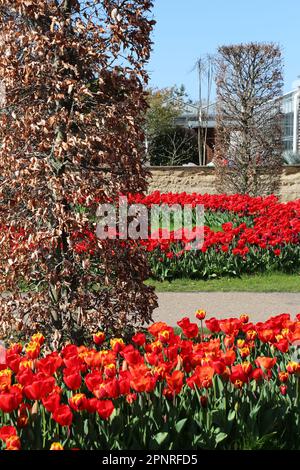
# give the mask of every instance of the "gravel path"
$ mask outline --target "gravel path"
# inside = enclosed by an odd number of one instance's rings
[[[154,321],[164,321],[173,326],[175,325],[178,320],[185,316],[194,319],[194,312],[200,308],[206,310],[208,318],[214,316],[218,318],[222,318],[231,316],[235,317],[243,313],[247,313],[254,322],[266,320],[269,316],[284,313],[290,313],[293,315],[300,313],[300,293],[260,293],[238,292],[207,292],[175,293],[164,292],[166,293],[158,293],[158,300],[159,306],[154,313]]]

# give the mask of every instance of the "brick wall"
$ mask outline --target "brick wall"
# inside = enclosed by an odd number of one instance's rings
[[[151,178],[149,178],[149,192],[156,190],[163,192],[182,192],[193,193],[191,192],[216,194],[215,184],[215,172],[214,168],[204,167],[151,167]],[[298,166],[284,166],[282,171],[280,197],[282,201],[287,201],[300,198],[300,165]]]

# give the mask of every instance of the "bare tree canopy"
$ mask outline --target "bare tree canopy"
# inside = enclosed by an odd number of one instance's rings
[[[144,140],[142,117],[145,113],[146,103],[143,88],[148,78],[144,68],[149,57],[151,45],[150,36],[154,23],[150,18],[152,2],[148,0],[92,0],[88,1],[66,0],[0,0],[0,79],[5,86],[6,98],[0,112],[0,197],[1,201],[0,222],[2,228],[0,247],[0,291],[12,294],[1,301],[0,324],[3,334],[18,329],[26,332],[41,329],[59,337],[63,331],[74,336],[102,327],[122,332],[128,324],[150,320],[155,301],[152,289],[142,284],[148,273],[144,255],[136,243],[94,239],[95,222],[91,222],[99,201],[114,201],[119,194],[146,190],[146,175],[140,156]],[[31,286],[25,296],[20,294],[20,285]],[[88,210],[77,210],[80,205],[87,206]]]
[[[197,164],[198,162],[198,157],[197,136],[194,130],[178,126],[173,126],[172,128],[164,130],[155,136],[151,141],[149,147],[149,152],[151,165],[164,166],[179,166],[190,163]]]
[[[281,118],[282,72],[282,60],[280,48],[276,44],[251,43],[229,46],[223,46],[218,49],[217,68],[217,132],[216,155],[215,159],[219,188],[225,191],[237,193],[248,193],[254,195],[276,192],[279,182],[282,159],[281,136],[282,131]]]

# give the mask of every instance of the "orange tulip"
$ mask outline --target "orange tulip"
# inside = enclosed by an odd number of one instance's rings
[[[227,318],[229,319],[220,320],[219,323],[220,328],[226,335],[231,336],[236,336],[238,332],[241,327],[241,322],[239,319],[235,318]]]
[[[51,444],[50,450],[53,451],[62,451],[64,450],[63,445],[59,442],[55,442]]]
[[[264,329],[259,331],[258,330],[258,335],[260,340],[263,342],[269,342],[273,341],[275,337],[273,329]]]
[[[246,333],[246,338],[249,342],[249,340],[254,340],[257,336],[257,332],[254,330],[248,330]]]
[[[256,362],[257,366],[263,369],[269,370],[274,366],[277,361],[277,358],[266,357],[264,356],[260,356],[259,358],[258,356],[255,362]]]
[[[44,343],[45,339],[45,338],[42,333],[37,333],[35,334],[31,337],[31,341],[35,343],[37,343],[41,346]]]
[[[31,341],[25,348],[26,354],[29,359],[35,359],[39,356],[40,352],[40,344],[37,342]]]
[[[200,388],[208,388],[212,386],[212,379],[215,373],[215,371],[213,367],[209,366],[197,366],[193,375],[186,380],[187,383],[190,388],[194,388],[195,385]]]
[[[241,348],[239,351],[242,359],[244,359],[250,355],[250,351],[249,347],[243,347],[245,348]]]
[[[75,411],[81,411],[85,409],[86,407],[87,400],[86,395],[82,393],[78,393],[78,394],[73,395],[69,400],[70,407]]]
[[[110,345],[112,350],[116,353],[120,352],[125,346],[125,344],[122,338],[114,338],[110,340]]]
[[[6,439],[5,444],[6,442],[6,450],[20,450],[21,448],[21,444],[20,439],[18,436],[14,435]]]
[[[279,381],[283,383],[287,382],[289,378],[289,373],[284,371],[280,371],[278,374]]]
[[[2,369],[4,370],[0,370],[0,392],[3,391],[8,391],[9,388],[11,384],[12,371],[9,369]]]
[[[176,370],[170,376],[169,373],[166,377],[166,380],[169,388],[172,392],[172,393],[176,394],[180,393],[181,390],[183,386],[184,375],[182,371]]]
[[[148,328],[149,333],[153,336],[157,337],[159,332],[168,328],[168,325],[164,322],[157,322],[155,323],[154,323],[149,327]]]

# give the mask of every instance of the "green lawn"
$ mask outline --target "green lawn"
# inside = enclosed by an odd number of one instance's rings
[[[158,292],[185,292],[202,291],[215,292],[219,291],[224,292],[230,291],[263,292],[300,292],[300,274],[269,273],[271,274],[255,275],[245,275],[241,278],[225,278],[206,280],[176,279],[171,282],[167,281],[162,282],[153,280],[149,280],[147,284],[154,286]]]

